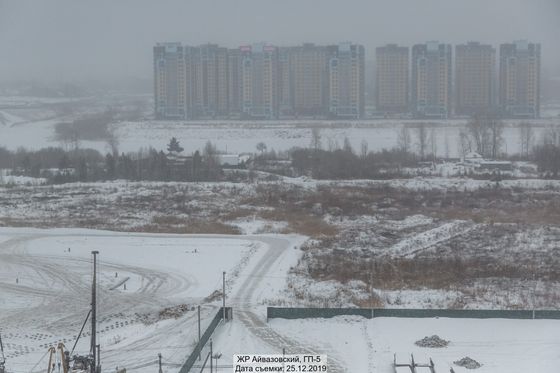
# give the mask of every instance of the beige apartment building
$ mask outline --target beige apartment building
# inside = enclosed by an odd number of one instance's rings
[[[473,115],[488,112],[493,110],[495,106],[495,65],[496,63],[495,50],[491,45],[485,45],[475,42],[470,42],[466,44],[456,46],[455,76],[456,105],[455,112],[459,115]]]
[[[228,111],[228,49],[212,44],[208,44],[196,47],[185,47],[185,59],[188,71],[187,78],[187,85],[189,89],[190,97],[189,104],[193,118],[209,118],[226,115]]]
[[[165,118],[178,119],[182,119],[186,118],[188,114],[188,110],[186,90],[187,85],[186,78],[185,62],[183,52],[183,48],[180,43],[159,43],[153,48],[154,60],[154,89],[155,111],[156,118],[161,119]]]
[[[513,118],[538,118],[540,115],[540,91],[541,57],[541,48],[540,44],[530,43],[526,41],[517,41],[510,44],[502,44],[500,47],[499,98],[502,115]]]
[[[310,44],[294,47],[277,47],[262,43],[233,49],[224,48],[214,44],[208,44],[195,47],[183,46],[177,42],[154,46],[154,88],[156,104],[156,117],[163,119],[240,118],[272,119],[281,117],[332,117],[357,119],[363,117],[365,105],[365,55],[363,46],[347,43],[328,46],[318,46]]]
[[[451,115],[452,95],[452,47],[448,44],[441,44],[437,42],[429,42],[424,44],[414,45],[412,49],[411,88],[411,107],[413,115],[418,118],[429,118],[446,119]]]
[[[248,118],[273,119],[278,117],[279,80],[278,47],[260,43],[251,46],[241,47],[242,57],[241,79],[242,85],[242,111],[244,116]]]
[[[299,116],[307,116],[322,115],[326,114],[326,110],[328,98],[327,82],[328,76],[328,70],[327,48],[323,46],[317,46],[313,44],[306,44],[290,49],[291,57],[293,93],[293,109],[295,114]]]
[[[329,58],[328,73],[328,90],[329,116],[335,118],[356,119],[363,118],[365,110],[365,51],[362,45],[347,43],[340,43],[340,44],[327,47],[327,54]]]
[[[400,47],[394,44],[390,44],[383,47],[376,48],[376,107],[377,111],[385,113],[405,113],[409,111],[409,47]]]

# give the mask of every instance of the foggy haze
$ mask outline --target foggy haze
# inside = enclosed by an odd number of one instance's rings
[[[113,79],[118,77],[152,79],[152,46],[158,41],[176,41],[193,45],[209,42],[231,47],[265,40],[276,45],[293,45],[305,42],[313,42],[321,44],[352,41],[366,46],[366,60],[374,59],[374,48],[389,43],[398,43],[406,46],[431,40],[455,44],[470,41],[489,43],[497,47],[499,43],[523,39],[542,43],[544,70],[560,76],[560,50],[557,39],[560,34],[560,2],[556,0],[422,0],[385,0],[381,1],[361,0],[238,0],[173,0],[157,1],[135,0],[104,0],[98,1],[54,0],[44,1],[0,0],[0,80],[27,79],[64,81],[95,79]]]

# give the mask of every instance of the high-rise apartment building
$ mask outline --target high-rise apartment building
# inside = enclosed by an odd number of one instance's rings
[[[327,47],[310,44],[290,48],[293,79],[293,109],[296,115],[302,116],[325,115],[328,99],[328,86],[327,82],[328,76],[328,70]]]
[[[456,95],[456,103],[455,112],[459,115],[472,115],[492,111],[495,107],[495,63],[496,65],[495,49],[490,45],[484,45],[474,42],[470,42],[466,44],[456,46],[456,67],[455,71],[456,81],[455,85]]]
[[[273,119],[278,117],[279,72],[278,61],[278,48],[267,44],[255,44],[254,46],[241,47],[242,55],[242,108],[244,116],[251,118]]]
[[[280,47],[278,50],[279,82],[279,116],[294,116],[294,86],[293,61],[293,52],[294,47]]]
[[[265,44],[229,49],[210,44],[195,47],[182,45],[178,43],[166,43],[154,46],[154,88],[156,104],[156,117],[164,119],[192,119],[221,117],[270,119],[289,116],[328,116],[342,118],[360,118],[364,116],[365,100],[365,55],[363,46],[345,43],[339,45],[321,46],[306,44],[296,47],[277,47]]]
[[[227,71],[228,89],[228,116],[239,117],[242,112],[242,81],[241,83],[242,75],[242,54],[240,48],[228,50],[228,67]]]
[[[363,46],[349,43],[342,43],[337,46],[327,46],[327,54],[329,58],[328,65],[328,93],[329,115],[338,118],[358,119],[364,117],[365,105],[365,51]]]
[[[208,118],[227,115],[228,111],[228,49],[212,44],[208,44],[195,47],[185,47],[185,61],[187,65],[187,86],[190,92],[190,97],[189,106],[191,106],[192,117],[201,117]]]
[[[187,118],[188,112],[186,97],[186,77],[185,62],[183,52],[183,48],[180,43],[159,43],[153,48],[154,56],[154,74],[155,112],[156,118],[164,118],[183,119]]]
[[[390,44],[376,49],[376,105],[377,111],[388,113],[404,113],[409,111],[409,47],[400,47],[394,44]]]
[[[517,41],[511,44],[501,44],[500,49],[499,94],[500,109],[503,115],[515,118],[538,118],[540,114],[540,79],[541,49],[540,44],[529,43],[526,41]]]
[[[425,44],[414,45],[412,49],[411,95],[412,112],[416,117],[425,118],[439,118],[444,119],[449,117],[451,113],[452,97],[452,49],[451,45],[434,42],[429,42]]]

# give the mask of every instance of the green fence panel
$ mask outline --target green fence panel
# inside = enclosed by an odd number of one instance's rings
[[[349,308],[345,309],[337,308],[281,308],[269,307],[267,310],[267,318],[301,319],[302,318],[330,318],[343,315],[354,316],[360,316],[368,318],[372,318],[372,310],[370,309]]]
[[[212,320],[207,328],[201,336],[201,340],[196,344],[191,354],[185,363],[180,369],[179,373],[189,373],[199,356],[199,355],[219,324],[223,316],[223,307],[221,307]],[[232,307],[226,307],[226,315],[231,318],[232,311]]]
[[[474,318],[479,319],[494,318],[517,319],[532,319],[532,311],[514,310],[462,310],[440,309],[374,309],[374,317],[391,317],[414,318],[435,318],[439,317],[446,318]]]
[[[338,316],[361,316],[366,318],[389,317],[414,318],[463,318],[486,319],[500,318],[503,319],[560,319],[560,310],[543,310],[539,311],[525,310],[465,310],[443,309],[385,309],[335,308],[285,308],[269,307],[267,310],[267,318],[301,319],[308,318],[330,318]]]
[[[560,319],[560,311],[556,310],[536,310],[535,313],[535,319]]]

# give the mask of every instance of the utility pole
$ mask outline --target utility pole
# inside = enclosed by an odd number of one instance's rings
[[[91,310],[92,314],[91,327],[91,345],[90,350],[93,356],[93,359],[91,368],[91,373],[97,373],[97,369],[96,348],[97,348],[96,341],[96,294],[96,283],[97,261],[97,255],[100,253],[97,251],[92,251],[93,257],[93,274],[92,291]]]
[[[213,373],[213,353],[212,348],[213,350],[213,343],[211,338],[210,340],[210,372]]]
[[[96,345],[97,349],[97,360],[96,373],[100,373],[101,371],[101,365],[100,348],[100,344],[98,344]]]
[[[227,272],[223,271],[223,321],[225,324],[226,320],[226,273]]]
[[[160,353],[158,354],[159,368],[159,373],[163,373],[162,366],[162,354]]]

